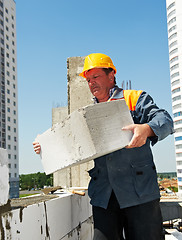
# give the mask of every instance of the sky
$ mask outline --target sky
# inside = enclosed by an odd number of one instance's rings
[[[41,162],[40,157],[34,153],[32,143],[37,135],[42,133],[51,127],[52,115],[52,107],[67,106],[67,58],[78,56],[85,56],[91,53],[96,52],[107,54],[111,57],[117,69],[116,79],[119,87],[123,81],[131,80],[133,89],[146,91],[151,95],[158,106],[165,109],[172,115],[172,110],[169,67],[166,14],[166,9],[165,0],[155,0],[151,1],[141,0],[113,0],[111,3],[104,0],[94,0],[90,1],[80,0],[54,0],[50,1],[46,0],[33,0],[29,1],[21,0],[16,0],[17,57],[18,81],[19,123],[19,162],[20,174],[26,174],[44,171]],[[174,136],[171,135],[166,139],[153,147],[154,159],[158,172],[167,172],[176,171],[174,144]]]

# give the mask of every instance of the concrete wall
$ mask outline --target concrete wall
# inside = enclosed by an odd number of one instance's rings
[[[58,198],[54,198],[44,202],[44,194],[42,197],[42,202],[37,203],[27,206],[25,201],[24,205],[21,206],[21,202],[19,199],[20,205],[17,209],[7,212],[0,214],[0,240],[7,240],[5,239],[14,240],[16,239],[21,240],[38,240],[42,239],[47,240],[67,240],[65,239],[74,240],[92,240],[93,236],[92,214],[87,193],[83,196],[71,194],[64,192],[66,193],[60,193],[54,194]],[[11,203],[13,206],[13,201]],[[16,205],[19,203],[17,201]]]
[[[61,107],[55,108],[52,109],[52,126],[57,123],[58,123],[68,116],[68,108],[66,105],[65,107]]]
[[[167,221],[175,219],[182,219],[182,200],[180,199],[167,199],[163,198],[165,199],[161,199],[160,204],[163,220],[163,221]]]
[[[9,176],[8,161],[7,150],[0,148],[0,207],[6,204],[7,204],[9,195],[9,183],[8,185],[9,180]]]
[[[71,57],[67,59],[67,70],[68,90],[68,112],[70,113],[79,108],[90,104],[93,103],[92,98],[93,98],[92,94],[91,94],[87,83],[85,79],[84,78],[79,76],[79,73],[81,73],[83,69],[84,61],[85,58],[83,57]]]
[[[79,74],[82,71],[84,63],[84,57],[71,57],[67,59],[67,69],[68,91],[68,114],[79,108],[90,104],[93,103],[92,100],[93,96],[90,92],[88,85],[84,78],[80,77]],[[89,170],[93,167],[93,161],[92,161],[73,167],[61,170],[55,173],[54,174],[54,186],[58,186],[58,185],[70,187],[75,186],[85,187],[88,186],[89,179],[90,179],[87,172]],[[55,113],[53,116],[52,123],[59,122],[64,118],[64,109],[59,116],[60,118],[56,118],[55,122]],[[56,111],[60,112],[62,110],[58,109],[53,110]]]

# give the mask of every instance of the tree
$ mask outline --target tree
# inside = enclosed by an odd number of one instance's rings
[[[21,190],[29,190],[33,188],[43,188],[45,186],[52,186],[53,184],[53,180],[52,182],[53,176],[52,174],[48,175],[47,175],[44,173],[37,172],[39,173],[27,174],[26,175],[24,174],[20,175],[20,186]]]

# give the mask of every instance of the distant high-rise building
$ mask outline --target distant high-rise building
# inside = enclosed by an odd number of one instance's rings
[[[16,6],[14,0],[0,0],[0,91],[1,89],[0,96],[0,147],[7,149],[8,155],[9,172],[10,186],[10,198],[19,197],[19,164],[18,141],[18,107],[17,76],[17,66],[16,43]]]
[[[167,16],[168,36],[169,58],[170,75],[171,85],[172,106],[173,112],[173,116],[175,132],[174,134],[175,140],[176,164],[177,169],[178,187],[179,193],[182,193],[182,0],[166,0]]]

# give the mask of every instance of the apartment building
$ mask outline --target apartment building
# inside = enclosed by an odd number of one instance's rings
[[[0,0],[0,87],[1,91],[0,96],[0,147],[7,149],[8,155],[9,176],[10,182],[10,198],[19,197],[19,165],[18,142],[18,103],[17,80],[17,70],[16,35],[16,5],[14,0]]]
[[[182,0],[166,0],[167,17],[168,37],[169,60],[170,74],[171,88],[172,104],[173,116],[175,132],[174,136],[175,140],[176,164],[177,169],[178,187],[179,193],[182,193]]]

